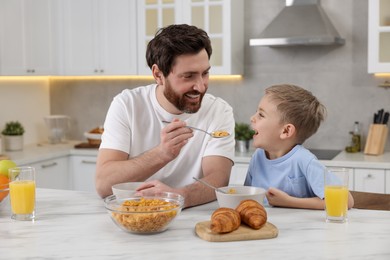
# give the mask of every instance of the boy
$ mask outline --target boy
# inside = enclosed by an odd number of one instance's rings
[[[257,149],[252,157],[244,185],[261,187],[267,189],[266,196],[269,204],[273,206],[314,209],[324,209],[325,205],[324,198],[324,167],[312,153],[301,145],[317,131],[326,114],[326,109],[311,92],[297,86],[284,84],[269,87],[265,91],[265,96],[261,99],[256,113],[251,118],[251,126],[255,131],[253,138],[253,144]],[[350,193],[347,207],[352,208],[354,202]]]

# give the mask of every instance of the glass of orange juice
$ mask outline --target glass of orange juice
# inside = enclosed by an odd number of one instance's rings
[[[325,187],[324,188],[325,204],[326,218],[326,222],[332,222],[343,223],[347,221],[348,203],[348,198],[349,188],[348,190],[349,182],[349,173],[350,169],[346,168],[326,168],[324,174]]]
[[[27,166],[25,167],[18,167],[9,169],[9,179],[10,177],[9,189],[11,205],[12,214],[11,218],[17,220],[34,220],[35,216],[35,168]]]

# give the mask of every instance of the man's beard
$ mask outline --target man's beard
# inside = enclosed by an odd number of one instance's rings
[[[172,103],[176,108],[182,112],[187,113],[195,113],[199,110],[201,106],[201,102],[203,98],[204,94],[194,90],[195,91],[188,92],[182,95],[177,94],[172,88],[168,80],[165,87],[164,94],[164,95],[170,103]],[[199,101],[193,102],[191,102],[190,98],[186,97],[186,94],[195,95],[201,94],[200,95]]]

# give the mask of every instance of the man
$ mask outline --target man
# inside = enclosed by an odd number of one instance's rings
[[[232,108],[224,101],[206,93],[208,86],[210,65],[209,61],[212,51],[211,43],[206,32],[193,26],[184,25],[172,25],[159,30],[148,45],[146,55],[147,62],[157,83],[137,88],[131,90],[127,89],[115,97],[108,111],[97,162],[96,183],[97,192],[102,198],[111,194],[112,184],[127,182],[146,182],[138,188],[140,195],[164,191],[179,193],[185,198],[185,208],[215,200],[215,191],[198,182],[194,182],[193,177],[198,177],[218,187],[224,186],[228,184],[234,153],[234,121]],[[213,138],[203,132],[189,129],[187,125],[210,131],[219,130],[227,130],[231,135],[224,138]]]

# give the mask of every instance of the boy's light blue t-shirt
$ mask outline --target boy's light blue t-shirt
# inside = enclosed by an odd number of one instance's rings
[[[277,188],[287,193],[291,196],[301,198],[315,197],[324,198],[324,171],[325,167],[319,161],[309,150],[300,145],[296,145],[289,153],[279,158],[272,160],[267,159],[263,149],[257,149],[253,155],[250,162],[249,167],[244,185],[251,186],[261,187],[267,190],[271,187]]]

